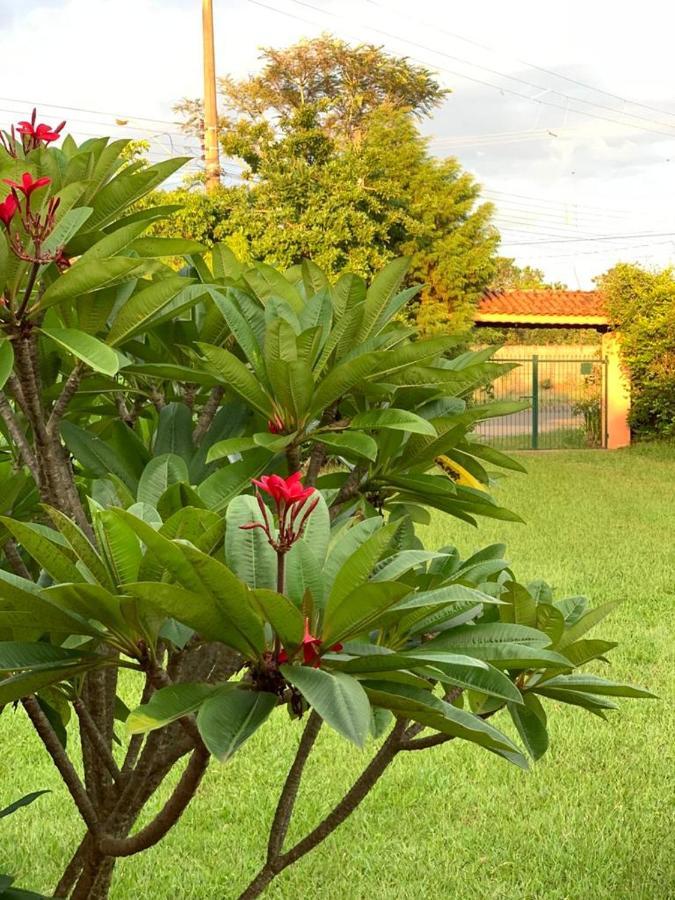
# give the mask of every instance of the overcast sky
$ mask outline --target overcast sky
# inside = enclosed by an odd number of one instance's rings
[[[549,278],[563,281],[573,288],[591,288],[593,277],[620,259],[665,266],[675,257],[675,214],[673,210],[673,175],[675,164],[675,57],[671,48],[675,13],[666,0],[566,0],[476,0],[461,3],[443,0],[214,0],[218,73],[241,76],[256,69],[260,45],[282,46],[327,30],[352,41],[371,41],[429,66],[453,93],[425,126],[434,154],[457,156],[484,186],[484,195],[496,204],[504,254],[544,269]],[[172,105],[180,97],[201,95],[201,3],[197,0],[1,0],[0,114],[7,123],[24,116],[29,104],[37,103],[44,119],[53,123],[66,116],[75,134],[127,134],[152,140],[152,159],[186,151],[186,141],[174,124]]]

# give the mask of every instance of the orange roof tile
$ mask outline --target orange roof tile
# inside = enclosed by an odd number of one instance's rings
[[[598,291],[572,291],[548,289],[536,290],[506,290],[486,292],[479,303],[475,318],[476,322],[485,324],[513,322],[517,324],[531,324],[607,325],[608,321],[603,295]]]

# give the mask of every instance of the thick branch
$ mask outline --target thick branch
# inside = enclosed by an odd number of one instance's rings
[[[360,804],[374,786],[398,752],[400,740],[406,728],[406,720],[398,720],[387,738],[371,761],[344,797],[322,821],[310,833],[287,852],[266,863],[246,889],[240,896],[238,900],[252,900],[260,895],[273,879],[283,870],[311,851],[339,826]]]
[[[8,400],[4,392],[0,391],[0,415],[5,423],[10,436],[19,451],[22,461],[30,471],[37,484],[39,481],[39,472],[36,458],[21,427],[12,410]]]
[[[359,492],[360,483],[361,479],[365,473],[365,467],[356,464],[337,494],[331,506],[330,512],[333,519],[339,514],[342,505],[356,496]]]
[[[12,569],[17,575],[30,581],[33,577],[25,565],[18,551],[16,542],[13,538],[9,538],[5,543],[3,548],[7,559]]]
[[[46,716],[42,710],[35,696],[32,695],[23,699],[22,703],[35,729],[56,766],[74,801],[82,818],[90,831],[97,832],[99,828],[96,812],[86,791],[77,773]]]
[[[109,747],[89,711],[85,703],[78,697],[73,703],[76,712],[81,725],[88,734],[90,740],[93,746],[106,766],[110,775],[116,783],[120,778],[121,773]]]
[[[193,442],[195,446],[199,446],[209,429],[212,423],[224,395],[224,388],[221,386],[216,386],[211,389],[209,397],[202,409],[198,418],[193,434]]]
[[[47,433],[50,438],[58,437],[60,421],[63,416],[70,401],[76,393],[79,387],[85,366],[79,362],[73,369],[65,382],[61,392],[53,407],[46,426]]]
[[[184,772],[166,804],[153,820],[133,836],[128,838],[117,838],[110,836],[102,836],[98,842],[98,849],[105,855],[118,857],[129,856],[147,849],[159,842],[177,822],[193,797],[208,766],[209,754],[206,749],[199,748],[194,751]]]
[[[301,738],[298,748],[281,793],[269,835],[267,858],[269,863],[276,858],[283,846],[290,822],[305,766],[322,725],[322,718],[313,710],[309,717]]]

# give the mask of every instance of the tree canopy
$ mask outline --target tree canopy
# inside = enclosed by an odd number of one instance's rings
[[[446,323],[454,328],[469,328],[473,307],[492,278],[498,234],[491,223],[492,205],[480,202],[480,187],[454,158],[433,158],[416,122],[441,102],[447,92],[434,80],[429,71],[371,45],[350,46],[339,40],[325,36],[282,50],[263,50],[263,71],[243,81],[220,79],[221,94],[227,112],[219,126],[223,153],[242,162],[241,182],[206,196],[181,192],[175,198],[186,203],[168,227],[175,233],[195,235],[208,244],[223,239],[247,260],[258,259],[283,268],[309,258],[333,275],[347,269],[368,278],[391,259],[401,255],[411,256],[410,278],[424,282],[418,307],[426,332]],[[188,130],[199,128],[200,103],[186,100],[178,106]]]

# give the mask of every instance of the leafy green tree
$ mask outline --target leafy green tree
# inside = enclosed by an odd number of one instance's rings
[[[499,544],[465,558],[452,546],[426,550],[415,530],[432,508],[473,525],[482,517],[518,521],[490,495],[493,468],[521,470],[521,464],[477,441],[475,423],[523,408],[519,403],[466,404],[474,389],[509,368],[491,361],[491,350],[446,356],[456,336],[420,337],[399,318],[419,287],[404,287],[409,260],[393,259],[369,281],[352,272],[333,278],[308,260],[285,271],[239,259],[222,243],[207,249],[192,239],[149,237],[146,231],[174,207],[136,204],[179,167],[182,159],[151,166],[125,156],[126,141],[65,139],[34,117],[3,136],[0,172],[11,188],[0,204],[0,413],[5,461],[1,463],[0,706],[20,704],[69,792],[84,833],[53,895],[78,900],[108,897],[116,860],[149,850],[179,823],[213,758],[225,764],[258,728],[295,728],[300,742],[268,834],[266,860],[240,898],[258,897],[278,874],[308,853],[349,817],[398,754],[462,740],[522,768],[548,749],[547,711],[565,703],[604,716],[616,697],[648,697],[650,692],[577,670],[616,645],[585,636],[614,606],[589,607],[580,597],[556,600],[546,584],[518,584]],[[287,848],[286,841],[305,765],[324,725],[369,752],[361,775],[318,826]],[[519,742],[499,727],[498,715],[514,724]],[[156,793],[180,764],[163,804]],[[180,273],[164,260],[183,257]],[[147,893],[162,892],[161,873]]]
[[[221,143],[225,156],[239,158],[245,165],[243,185],[223,189],[206,197],[185,197],[185,209],[169,224],[178,233],[196,235],[206,243],[224,239],[242,255],[286,268],[308,257],[333,276],[346,269],[369,278],[393,257],[411,256],[410,278],[425,283],[418,302],[422,332],[470,328],[472,310],[493,275],[493,257],[499,238],[491,223],[492,206],[479,203],[479,187],[454,159],[439,160],[430,156],[416,125],[445,95],[428,71],[367,44],[354,47],[326,36],[279,51],[264,50],[262,72],[242,82],[221,79],[221,95],[228,114],[221,120]],[[191,129],[199,122],[199,103],[186,101],[178,107]]]
[[[650,271],[633,264],[623,264],[616,266],[598,279],[598,284],[605,296],[610,316],[620,335],[622,357],[631,379],[631,427],[638,436],[675,436],[675,271],[670,267],[657,271]]]

